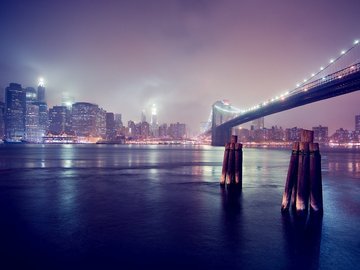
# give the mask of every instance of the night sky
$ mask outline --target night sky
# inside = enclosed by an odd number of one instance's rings
[[[67,92],[77,100],[96,103],[108,111],[122,113],[124,122],[131,119],[139,122],[141,112],[144,108],[150,121],[150,104],[157,103],[159,122],[184,122],[197,132],[201,121],[207,120],[211,106],[216,100],[227,99],[235,106],[244,109],[283,92],[326,63],[343,49],[351,47],[353,40],[360,37],[360,0],[331,1],[327,0],[237,0],[139,0],[95,1],[89,0],[57,1],[1,0],[0,8],[0,87],[4,88],[11,82],[17,82],[25,86],[36,86],[39,77],[44,77],[47,90],[47,99],[50,106],[60,104],[62,93]],[[347,95],[267,117],[264,124],[268,127],[275,124],[285,127],[300,127],[309,128],[319,124],[328,125],[333,132],[338,126],[354,130],[354,115],[360,114],[360,91]]]

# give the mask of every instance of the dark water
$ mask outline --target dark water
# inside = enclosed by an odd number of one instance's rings
[[[360,153],[322,152],[324,203],[324,219],[310,219],[306,222],[280,214],[280,205],[290,154],[289,150],[244,149],[244,176],[242,193],[220,188],[218,182],[221,171],[223,148],[198,147],[81,145],[0,145],[0,269],[359,269],[360,261]]]

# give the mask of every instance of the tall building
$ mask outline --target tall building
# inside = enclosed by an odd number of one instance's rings
[[[146,122],[146,117],[145,110],[142,110],[141,115],[141,123]]]
[[[159,126],[159,137],[163,138],[168,136],[168,127],[166,123],[165,123]]]
[[[49,109],[49,131],[51,134],[58,135],[62,133],[68,133],[70,130],[70,112],[66,106],[54,106],[53,108]]]
[[[72,113],[71,117],[72,129],[77,136],[91,136],[98,137],[97,130],[97,116],[99,108],[98,105],[90,103],[84,102],[77,102],[72,105]]]
[[[118,132],[123,126],[122,119],[122,114],[114,114],[115,127]]]
[[[320,125],[317,127],[313,127],[312,129],[314,132],[314,140],[317,142],[327,142],[328,140],[328,127],[324,127]]]
[[[96,118],[96,136],[105,139],[106,137],[106,111],[102,108],[98,108]]]
[[[26,105],[25,128],[25,140],[28,142],[33,142],[38,143],[42,142],[43,130],[42,130],[40,125],[39,124],[40,117],[39,110],[39,106],[36,104],[37,100],[37,91],[32,87],[28,87],[25,89],[26,95]]]
[[[159,135],[159,129],[157,115],[157,109],[155,104],[153,104],[151,110],[151,120],[150,124],[151,134],[153,137],[158,137]]]
[[[38,102],[46,102],[45,93],[45,87],[44,80],[41,78],[40,77],[38,86],[37,91],[37,96]]]
[[[25,126],[26,104],[26,91],[22,88],[21,84],[14,83],[10,83],[10,85],[6,88],[5,97],[5,139],[12,141],[19,141],[25,139]]]
[[[45,136],[48,130],[49,126],[49,117],[47,103],[45,102],[33,102],[33,104],[38,106],[39,108],[39,127],[41,135],[41,136]]]
[[[106,114],[106,139],[110,141],[115,139],[116,138],[116,134],[115,121],[114,113],[109,112],[107,113]]]
[[[4,137],[5,135],[5,103],[1,101],[0,102],[0,139],[1,141]]]
[[[355,118],[355,131],[356,131],[360,132],[360,115],[356,115]]]
[[[136,125],[133,121],[129,120],[131,121],[128,121],[128,136],[135,137],[136,135]]]

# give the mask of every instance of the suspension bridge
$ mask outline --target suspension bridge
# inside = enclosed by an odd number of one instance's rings
[[[224,146],[226,142],[230,141],[230,137],[232,132],[232,128],[250,121],[266,116],[315,102],[331,98],[360,90],[360,40],[355,40],[351,47],[346,50],[342,50],[337,58],[330,60],[326,66],[320,67],[319,71],[311,74],[309,78],[305,78],[301,83],[297,83],[295,88],[284,92],[281,94],[257,104],[245,110],[241,110],[231,105],[226,101],[218,101],[213,104],[208,122],[206,128],[205,133],[211,133],[212,146]]]

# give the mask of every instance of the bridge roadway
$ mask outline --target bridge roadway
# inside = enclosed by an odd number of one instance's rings
[[[226,142],[230,141],[231,132],[231,128],[253,120],[262,117],[287,110],[315,102],[331,98],[360,90],[360,63],[358,63],[353,65],[322,78],[299,87],[294,90],[287,95],[274,101],[264,104],[264,103],[257,108],[246,112],[222,124],[212,128],[212,146],[224,146]]]

